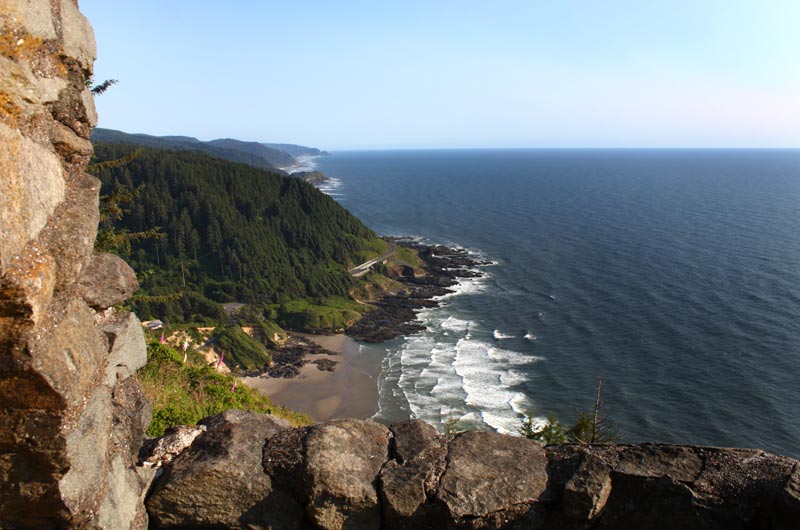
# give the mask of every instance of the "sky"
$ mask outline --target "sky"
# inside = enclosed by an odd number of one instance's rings
[[[95,81],[113,78],[120,82],[96,100],[102,127],[140,133],[295,143],[329,149],[520,147],[800,147],[800,3],[796,0],[414,0],[392,1],[136,0],[80,0],[80,7],[94,27],[98,48]]]

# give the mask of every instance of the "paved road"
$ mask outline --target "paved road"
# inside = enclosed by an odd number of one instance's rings
[[[395,245],[392,241],[388,241],[389,247],[386,253],[361,264],[349,270],[348,272],[355,277],[361,276],[367,273],[374,264],[385,261],[395,252]]]

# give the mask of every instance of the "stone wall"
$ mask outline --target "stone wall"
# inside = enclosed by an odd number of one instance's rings
[[[162,457],[172,438],[190,445],[167,462],[146,503],[155,528],[364,529],[427,529],[658,530],[800,529],[800,467],[797,460],[750,449],[728,449],[659,444],[591,446],[569,445],[543,447],[536,441],[494,433],[470,431],[446,439],[427,423],[412,420],[387,427],[368,420],[339,420],[296,429],[269,416],[243,411],[229,411],[202,421],[201,427],[182,428],[161,440]]]
[[[0,0],[0,256],[0,528],[98,527],[105,528],[146,527],[142,498],[151,473],[133,466],[148,419],[149,406],[135,380],[127,377],[147,359],[143,335],[135,315],[115,313],[110,307],[124,300],[136,287],[134,274],[119,258],[92,252],[98,221],[99,181],[84,172],[92,151],[89,136],[97,120],[92,93],[86,88],[96,54],[93,32],[74,0]]]

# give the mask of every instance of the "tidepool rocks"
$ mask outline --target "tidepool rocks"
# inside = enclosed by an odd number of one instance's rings
[[[369,420],[338,420],[292,429],[268,416],[230,411],[205,421],[206,430],[169,465],[158,480],[146,507],[156,528],[218,527],[222,528],[415,529],[540,529],[545,530],[598,529],[796,529],[800,504],[800,468],[797,460],[757,451],[657,444],[542,447],[537,441],[495,433],[473,431],[446,438],[418,419],[385,427]]]

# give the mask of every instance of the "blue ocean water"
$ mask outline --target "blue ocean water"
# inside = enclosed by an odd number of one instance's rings
[[[380,381],[381,409],[377,417],[388,420],[418,417],[441,423],[449,419],[514,432],[526,411],[540,417],[553,413],[567,423],[592,406],[597,378],[603,377],[605,407],[629,441],[659,441],[762,448],[800,457],[800,150],[437,150],[433,151],[337,152],[317,160],[319,168],[335,179],[325,190],[380,234],[417,236],[432,242],[466,247],[494,262],[481,280],[467,280],[437,308],[420,313],[428,330],[378,347],[386,352]]]

